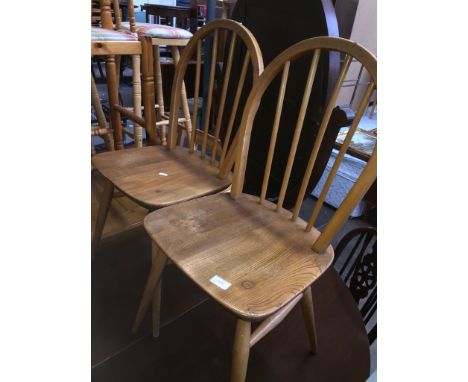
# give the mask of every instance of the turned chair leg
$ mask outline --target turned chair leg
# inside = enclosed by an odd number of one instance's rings
[[[161,276],[167,262],[167,258],[162,251],[161,252],[154,242],[152,244],[152,266],[149,277],[148,277],[143,296],[140,302],[137,313],[131,333],[135,334],[138,330],[148,309],[152,302],[153,308],[153,336],[157,337],[159,334],[159,326],[160,320],[159,316],[160,312],[160,306]]]
[[[99,204],[97,217],[96,220],[93,238],[92,245],[92,258],[94,259],[98,250],[101,238],[105,223],[111,203],[113,195],[114,186],[109,180],[105,179],[104,188],[103,188]]]
[[[231,371],[231,382],[244,382],[246,378],[249,354],[250,350],[251,324],[249,321],[245,321],[241,319],[238,319],[237,322],[233,349]]]
[[[301,300],[301,306],[304,320],[309,340],[312,354],[317,354],[317,340],[315,320],[311,288],[310,286],[305,289],[303,296]]]
[[[154,45],[153,48],[154,59],[153,64],[153,69],[155,80],[155,84],[156,102],[158,106],[156,113],[156,122],[162,121],[165,114],[164,105],[163,93],[162,72],[160,54],[160,45]],[[161,143],[165,146],[167,142],[166,137],[166,130],[164,126],[159,126],[159,132],[161,139]]]
[[[132,55],[132,75],[133,95],[134,111],[137,116],[142,117],[142,107],[141,82],[141,61],[139,55]],[[143,145],[142,126],[141,126],[135,122],[134,125],[134,141],[135,147],[141,148]]]
[[[108,91],[109,106],[110,112],[111,126],[114,131],[114,148],[117,150],[123,149],[122,133],[122,129],[120,113],[114,108],[114,105],[119,104],[119,92],[117,78],[116,67],[116,63],[115,56],[108,55],[106,61],[106,71]]]
[[[192,128],[191,119],[186,91],[185,82],[183,82],[181,92],[181,101],[183,113],[185,120],[184,124],[187,136],[191,135]],[[171,47],[172,56],[175,68],[176,68],[178,64],[180,59],[180,54],[179,49],[176,45]],[[178,141],[179,139],[178,145],[181,144],[180,140],[182,139],[182,135],[179,135]]]

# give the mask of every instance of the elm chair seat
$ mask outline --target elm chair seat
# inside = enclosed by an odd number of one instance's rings
[[[91,41],[138,41],[138,38],[129,32],[123,31],[117,31],[101,28],[95,27],[91,27]]]
[[[331,245],[321,254],[315,252],[311,247],[320,234],[315,228],[310,232],[304,231],[307,223],[301,219],[293,222],[289,211],[283,210],[278,214],[275,204],[268,202],[260,204],[257,197],[244,194],[234,201],[228,193],[221,193],[172,206],[156,211],[146,216],[144,223],[145,229],[160,250],[206,292],[213,298],[235,314],[249,320],[257,320],[268,316],[284,306],[316,280],[328,267],[332,262],[334,254]],[[210,281],[215,275],[231,284],[227,289]]]
[[[230,174],[224,180],[216,176],[219,169],[191,154],[184,148],[179,146],[170,151],[166,147],[158,145],[112,152],[107,152],[94,156],[92,160],[93,166],[118,189],[141,205],[151,210],[161,208],[166,206],[222,191],[230,186],[232,179]]]
[[[136,23],[136,33],[140,36],[145,36],[154,38],[169,39],[189,39],[193,36],[192,33],[184,29],[159,24],[143,23]],[[129,22],[122,22],[121,25],[122,30],[130,30]]]

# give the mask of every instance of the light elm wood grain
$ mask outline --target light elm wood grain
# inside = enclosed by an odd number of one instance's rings
[[[231,182],[231,175],[222,180],[216,176],[218,169],[206,161],[201,160],[198,156],[189,154],[187,149],[178,146],[173,150],[168,150],[163,146],[158,145],[135,149],[129,149],[118,152],[107,152],[93,157],[92,162],[96,169],[126,195],[148,209],[155,209],[221,191],[228,187]]]
[[[291,213],[285,210],[275,212],[276,205],[266,201],[264,205],[258,204],[258,197],[243,194],[235,201],[227,194],[217,194],[159,210],[148,215],[144,221],[145,229],[158,246],[171,260],[212,297],[239,317],[250,320],[257,320],[271,315],[299,294],[326,270],[333,260],[333,251],[330,246],[324,254],[315,253],[311,248],[320,233],[317,231],[305,232],[306,223],[299,219],[295,222],[290,221]],[[216,274],[233,285],[224,291],[209,281]]]

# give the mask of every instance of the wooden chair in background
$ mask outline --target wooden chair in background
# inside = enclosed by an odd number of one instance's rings
[[[333,248],[329,245],[376,177],[376,149],[357,181],[321,233],[313,225],[360,119],[364,113],[373,89],[377,87],[376,58],[358,44],[340,38],[318,37],[299,42],[282,53],[269,64],[254,86],[247,101],[238,135],[236,161],[231,191],[193,200],[153,212],[144,219],[144,227],[153,240],[153,264],[137,314],[134,329],[137,328],[149,306],[153,303],[153,334],[158,335],[161,276],[167,262],[171,261],[217,302],[238,317],[233,348],[231,382],[245,381],[250,349],[285,318],[295,305],[300,302],[312,352],[317,351],[311,284],[320,277],[333,261]],[[308,183],[341,86],[353,58],[363,63],[371,76],[371,81],[346,139],[308,222],[298,217]],[[345,60],[320,125],[295,206],[291,213],[282,207],[301,134],[305,114],[319,60],[332,52],[339,52],[345,55]],[[265,199],[287,85],[289,69],[304,55],[311,60],[298,117],[295,123],[294,137],[292,141],[278,201],[275,205]],[[260,198],[242,193],[252,126],[263,95],[272,84],[279,92]],[[260,322],[253,331],[253,322]]]
[[[113,0],[114,10],[113,15],[111,11],[111,0],[100,0],[100,23],[103,28],[92,27],[91,31],[92,51],[92,56],[106,56],[106,77],[108,92],[111,125],[114,135],[114,145],[116,150],[123,149],[123,131],[120,114],[116,106],[119,106],[119,89],[120,55],[131,55],[132,59],[133,108],[136,116],[141,118],[142,114],[142,98],[140,66],[141,66],[141,61],[140,57],[142,53],[140,42],[135,33],[135,22],[133,4],[133,0],[128,1],[129,6],[130,26],[128,31],[118,30],[121,25],[121,20],[119,4],[118,0]],[[142,147],[143,143],[142,126],[136,122],[133,133],[125,128],[125,132],[133,137],[135,142],[135,147]],[[92,84],[92,91],[93,107],[97,103]],[[102,125],[102,120],[99,124],[98,133],[107,127]]]
[[[92,105],[95,112],[97,124],[92,124],[91,129],[91,137],[98,136],[104,139],[106,145],[107,151],[114,151],[113,130],[109,128],[102,106],[98,91],[94,79],[91,75],[91,95]],[[93,142],[91,145],[92,155],[95,155],[95,148]]]
[[[229,20],[219,20],[207,24],[196,33],[184,50],[176,69],[176,75],[172,90],[169,134],[167,147],[159,145],[104,153],[95,156],[92,161],[96,170],[106,179],[100,202],[93,238],[93,255],[97,251],[115,187],[138,204],[151,211],[177,203],[222,191],[231,184],[231,171],[235,158],[234,140],[227,136],[222,145],[219,141],[220,122],[223,117],[232,119],[239,112],[238,103],[229,110],[225,110],[224,102],[228,89],[235,89],[238,100],[243,88],[243,83],[229,83],[234,53],[244,53],[243,71],[245,79],[249,68],[254,84],[263,69],[263,62],[259,48],[253,35],[239,23]],[[194,127],[189,137],[189,149],[177,145],[178,114],[180,103],[184,108],[181,93],[188,64],[194,55],[196,59],[195,104],[192,122]],[[197,101],[200,90],[202,41],[209,37],[213,37],[214,43],[209,78],[209,83],[205,122],[202,131],[197,134]],[[218,119],[214,128],[214,136],[208,132],[212,128],[209,124],[214,96],[214,73],[216,69],[217,40],[221,34],[230,34],[230,52],[223,67],[224,80],[217,112]],[[150,38],[141,38],[144,58],[143,73],[144,79],[150,71],[152,47]],[[201,159],[195,154],[196,138],[200,136]],[[152,100],[146,100],[150,105]]]
[[[377,230],[372,227],[361,227],[349,231],[340,241],[336,246],[334,262],[333,263],[338,272],[348,287],[361,312],[365,325],[367,325],[377,312]],[[369,343],[370,345],[376,340],[377,334],[377,325],[376,322],[368,332]]]
[[[180,57],[179,47],[185,47],[192,36],[192,33],[185,29],[166,25],[147,23],[135,23],[135,31],[138,36],[151,38],[153,49],[153,71],[155,79],[156,103],[156,114],[158,142],[164,145],[167,143],[166,134],[166,128],[169,123],[169,117],[165,110],[165,104],[163,94],[163,84],[161,64],[161,46],[169,47],[172,57],[172,64],[176,67],[179,61]],[[183,118],[178,121],[182,123],[180,127],[183,127],[190,135],[191,128],[190,113],[186,94],[185,85],[181,89],[181,94],[183,106]],[[132,17],[130,13],[130,22],[123,22],[119,25],[122,30],[131,30],[132,24]]]
[[[141,10],[145,12],[145,17],[146,23],[150,23],[150,16],[154,16],[154,23],[167,25],[189,30],[193,33],[195,33],[197,29],[197,20],[198,22],[197,7],[195,3],[193,6],[169,6],[157,4],[152,4],[146,3],[141,6]],[[173,22],[175,18],[175,23]]]

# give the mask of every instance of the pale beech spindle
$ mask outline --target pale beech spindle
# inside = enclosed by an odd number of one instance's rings
[[[211,163],[213,163],[216,156],[217,146],[221,124],[224,112],[224,109],[227,92],[230,76],[232,65],[233,57],[237,35],[233,32],[230,46],[228,56],[228,60],[225,68],[225,72],[219,105],[216,124],[215,128],[214,141],[211,158]]]
[[[311,92],[320,56],[320,49],[316,49],[314,52],[312,61],[307,79],[304,93],[294,134],[283,180],[277,204],[277,210],[281,210],[285,197],[286,191],[295,157],[298,144],[300,137]]]
[[[289,72],[290,65],[290,61],[287,61],[284,66],[282,76],[279,95],[277,105],[273,127],[265,170],[262,187],[260,198],[260,203],[263,203],[266,197],[272,161],[274,153],[279,125],[281,117],[282,110],[286,88]]]
[[[307,226],[307,230],[310,230],[314,223],[317,217],[325,199],[331,185],[345,154],[359,123],[367,108],[368,103],[374,89],[374,85],[372,82],[368,87],[366,92],[359,107],[355,117],[336,158],[322,190],[315,205]]]
[[[196,67],[195,84],[194,97],[193,112],[192,127],[192,131],[190,137],[189,152],[193,154],[195,144],[196,136],[196,132],[198,125],[198,101],[200,84],[201,62],[201,55],[202,43],[200,39],[197,43],[197,56]]]
[[[352,55],[346,55],[345,61],[341,70],[334,88],[317,134],[316,140],[313,147],[305,173],[297,199],[293,213],[292,220],[295,221],[298,216],[309,180],[319,150],[334,107],[341,88],[352,59]]]
[[[201,158],[204,159],[206,155],[206,149],[208,133],[208,129],[210,121],[211,108],[212,104],[213,92],[214,80],[216,64],[217,55],[218,37],[218,29],[215,29],[214,34],[212,49],[212,55],[211,60],[209,81],[207,98],[206,111],[204,116],[205,120],[204,123],[203,136],[202,147]]]
[[[249,62],[250,58],[249,52],[247,52],[244,59],[239,80],[229,120],[222,152],[220,160],[220,166],[223,165],[229,143],[230,138],[232,131],[233,126],[239,104],[240,97],[242,93],[243,87],[245,80]]]

